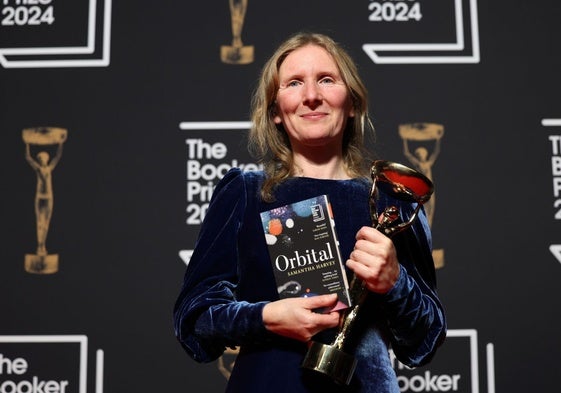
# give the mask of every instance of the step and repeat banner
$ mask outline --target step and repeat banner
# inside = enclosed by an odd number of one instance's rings
[[[236,349],[230,349],[216,362],[198,365],[185,354],[173,336],[172,307],[215,185],[230,168],[261,169],[246,150],[250,98],[262,65],[281,41],[299,30],[327,33],[351,53],[369,90],[376,137],[370,147],[376,156],[417,168],[433,180],[437,189],[427,209],[434,238],[434,253],[440,296],[448,312],[448,337],[430,366],[409,370],[391,355],[402,392],[522,393],[559,391],[561,370],[561,110],[561,4],[553,0],[497,2],[470,0],[316,0],[256,1],[250,0],[113,2],[109,0],[1,0],[0,7],[0,160],[2,171],[0,273],[0,393],[222,392],[236,357]]]

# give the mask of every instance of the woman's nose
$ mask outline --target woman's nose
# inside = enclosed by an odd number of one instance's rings
[[[317,83],[305,83],[304,86],[304,91],[303,93],[304,97],[304,101],[308,103],[316,103],[322,100],[322,96],[321,93],[320,88]]]

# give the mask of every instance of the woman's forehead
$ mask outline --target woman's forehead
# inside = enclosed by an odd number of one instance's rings
[[[279,74],[288,74],[296,72],[308,72],[320,70],[326,72],[326,71],[339,73],[339,68],[333,57],[327,50],[320,46],[310,44],[292,51],[279,66]]]

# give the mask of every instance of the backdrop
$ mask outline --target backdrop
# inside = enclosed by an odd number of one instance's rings
[[[214,185],[230,167],[259,168],[246,152],[249,102],[260,68],[281,41],[298,30],[328,33],[350,51],[369,90],[376,135],[372,148],[377,157],[421,168],[436,184],[434,204],[430,205],[439,290],[449,321],[448,339],[431,365],[414,371],[394,362],[403,392],[558,392],[561,372],[561,326],[559,286],[561,282],[561,58],[561,4],[555,0],[495,2],[468,0],[383,0],[187,1],[5,0],[0,3],[0,165],[2,169],[0,275],[0,393],[24,392],[222,392],[236,352],[210,364],[198,365],[185,354],[173,335],[172,308]]]

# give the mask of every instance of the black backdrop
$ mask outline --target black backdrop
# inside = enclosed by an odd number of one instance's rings
[[[561,367],[560,313],[561,247],[560,91],[561,87],[561,4],[552,0],[539,2],[413,1],[248,1],[241,38],[246,46],[254,46],[254,59],[248,64],[228,64],[220,60],[220,46],[233,44],[229,2],[80,1],[69,5],[56,0],[39,2],[7,0],[0,4],[0,123],[2,172],[0,274],[0,391],[26,391],[34,376],[43,381],[67,381],[66,392],[220,392],[227,381],[217,364],[199,365],[186,356],[173,336],[171,311],[198,228],[193,211],[204,211],[205,195],[187,193],[188,187],[212,186],[218,179],[189,177],[188,165],[205,166],[209,173],[221,164],[252,163],[244,148],[249,99],[261,66],[279,42],[298,29],[328,33],[345,46],[354,57],[371,95],[371,112],[376,128],[375,153],[380,157],[409,164],[398,129],[405,123],[440,123],[445,132],[431,173],[437,189],[433,231],[435,248],[444,250],[444,266],[438,269],[439,293],[446,307],[451,335],[433,365],[423,370],[404,370],[396,365],[403,391],[518,392],[557,392]],[[55,126],[69,131],[60,161],[52,172],[54,207],[46,244],[49,254],[59,254],[59,268],[52,274],[30,273],[24,269],[25,255],[36,253],[37,241],[34,202],[37,177],[26,160],[22,129]],[[455,43],[458,5],[461,9],[463,47],[387,52],[376,62],[363,48],[363,44],[418,44]],[[209,157],[188,151],[188,142],[227,147],[227,157]],[[87,15],[96,14],[89,53],[78,53],[68,48],[87,47]],[[393,11],[416,8],[405,21],[397,22]],[[46,16],[39,25],[31,23],[32,6]],[[426,376],[440,375],[440,385]],[[455,375],[459,384],[445,383]]]

